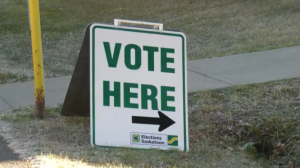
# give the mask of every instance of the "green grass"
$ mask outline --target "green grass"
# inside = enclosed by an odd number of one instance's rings
[[[234,54],[272,49],[291,46],[295,46],[300,44],[300,12],[300,0],[246,0],[185,0],[181,1],[171,0],[162,1],[158,0],[145,1],[131,0],[112,0],[108,1],[102,0],[40,0],[42,34],[45,77],[51,77],[65,75],[71,75],[75,65],[83,38],[86,26],[91,22],[112,23],[114,18],[141,20],[157,22],[163,22],[165,28],[178,29],[184,32],[187,36],[187,44],[188,60],[224,56]],[[26,0],[2,0],[0,7],[0,72],[4,71],[16,73],[22,73],[30,77],[32,76],[31,40],[28,27],[27,10]]]
[[[23,74],[18,73],[20,74],[18,74],[9,72],[7,73],[0,73],[0,84],[10,82],[14,82],[19,81],[23,82],[29,80],[29,77]]]
[[[141,150],[122,148],[114,149],[96,148],[90,147],[89,118],[65,117],[60,115],[61,107],[53,108],[46,108],[47,118],[43,120],[37,119],[34,115],[34,107],[6,111],[1,116],[2,124],[0,131],[3,136],[10,137],[9,141],[13,142],[15,149],[20,151],[22,157],[36,157],[36,159],[50,159],[49,162],[64,162],[74,165],[79,161],[92,166],[103,166],[112,165],[118,167],[122,165],[129,167],[230,167],[234,168],[247,167],[285,167],[291,161],[296,167],[300,165],[300,122],[300,78],[245,86],[238,86],[219,90],[198,92],[189,95],[189,133],[190,149],[189,153],[177,151]]]

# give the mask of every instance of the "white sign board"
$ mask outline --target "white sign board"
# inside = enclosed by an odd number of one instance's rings
[[[180,32],[117,26],[101,24],[92,24],[90,28],[90,85],[91,133],[91,142],[93,146],[109,147],[156,148],[166,150],[172,148],[187,151],[189,150],[187,103],[186,64],[186,39],[184,34]]]

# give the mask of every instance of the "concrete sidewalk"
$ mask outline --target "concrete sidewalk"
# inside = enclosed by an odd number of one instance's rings
[[[266,82],[271,81],[290,78],[300,77],[300,47],[290,47],[281,49],[243,54],[236,55],[216,58],[197,60],[188,62],[188,89],[189,93],[204,90],[217,89],[237,85],[241,85]],[[22,83],[13,83],[0,85],[0,111],[9,109],[15,107],[34,105],[34,85],[33,81]],[[46,106],[53,106],[63,103],[71,77],[64,77],[45,79]]]
[[[277,80],[300,77],[300,47],[290,47],[286,48],[266,51],[249,53],[230,56],[208,59],[198,60],[189,62],[187,67],[189,71],[188,80],[189,92],[195,92],[201,90],[216,89],[230,86],[250,84],[256,83],[260,83]]]

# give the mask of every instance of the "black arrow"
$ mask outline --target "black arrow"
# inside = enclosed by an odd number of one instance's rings
[[[135,124],[145,124],[156,125],[160,125],[159,129],[157,130],[160,132],[164,130],[169,127],[175,123],[174,121],[164,114],[162,112],[158,111],[159,117],[159,118],[148,117],[132,116],[132,123]]]

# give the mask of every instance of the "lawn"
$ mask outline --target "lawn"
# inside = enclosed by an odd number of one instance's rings
[[[93,22],[112,23],[114,18],[141,20],[157,22],[163,22],[165,28],[182,30],[187,36],[187,42],[188,60],[192,60],[213,57],[217,57],[241,53],[251,52],[300,45],[300,0],[185,0],[181,1],[173,0],[164,0],[166,1],[154,0],[149,1],[143,0],[84,0],[40,0],[41,20],[45,76],[48,77],[71,75],[75,65],[84,35],[85,29],[88,24]],[[32,62],[30,33],[28,28],[27,9],[26,0],[1,0],[0,5],[0,72],[3,78],[0,83],[27,80],[32,79]]]
[[[296,168],[300,166],[300,94],[300,78],[243,86],[238,86],[212,91],[203,91],[189,95],[189,128],[190,152],[149,150],[92,148],[89,143],[89,118],[64,117],[59,114],[61,107],[47,109],[47,117],[44,121],[34,118],[34,107],[10,110],[0,113],[0,133],[10,142],[10,146],[24,158],[30,157],[30,163],[34,165],[51,165],[55,167],[64,167],[83,166],[94,167],[98,166],[109,167],[215,167],[233,168],[254,167],[274,168],[285,167],[292,162]]]

